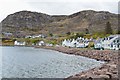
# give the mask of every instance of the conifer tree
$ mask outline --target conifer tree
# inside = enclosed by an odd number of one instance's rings
[[[106,23],[105,32],[107,34],[112,34],[113,32],[112,33],[111,23],[109,21]]]

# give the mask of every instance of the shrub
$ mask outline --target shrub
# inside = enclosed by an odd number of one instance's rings
[[[83,36],[85,37],[83,38],[87,38],[89,39],[93,36],[91,34],[87,34]]]
[[[50,40],[52,41],[47,41],[47,43],[55,45],[56,43],[57,45],[57,41],[55,40]]]
[[[49,36],[52,37],[54,35],[51,33],[49,33]]]
[[[95,39],[97,39],[99,36],[99,38],[103,38],[109,36],[111,34],[99,33],[94,33],[94,35],[93,33],[91,37]]]
[[[39,43],[39,39],[33,39],[29,42],[36,44],[38,41]]]
[[[94,47],[94,42],[90,42],[88,46],[88,48]]]
[[[86,34],[89,34],[89,30],[86,28],[85,30]]]
[[[65,33],[68,35],[69,35],[72,33],[70,32]]]
[[[81,33],[76,33],[76,34],[68,36],[67,38],[73,39],[77,39],[79,37],[83,37],[85,35]]]

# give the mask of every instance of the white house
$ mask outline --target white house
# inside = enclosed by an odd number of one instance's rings
[[[97,40],[94,44],[94,48],[95,48],[98,49],[96,48],[102,49],[100,48],[106,49],[110,49],[119,50],[120,48],[120,35],[111,35],[108,37],[104,38],[100,40]]]
[[[83,43],[79,43],[75,46],[78,48],[84,48],[85,46],[85,44]]]
[[[103,38],[99,38],[99,39],[94,41],[94,48],[97,49],[101,49],[102,51],[103,48],[101,43],[103,40]]]
[[[71,43],[70,41],[70,47],[76,47],[78,43],[74,38]]]
[[[101,44],[103,45],[101,46],[105,49],[110,49],[119,50],[120,48],[120,35],[112,35],[106,38],[104,38],[104,39]]]
[[[70,46],[70,40],[66,40],[66,39],[62,42],[62,46],[66,47],[64,46]]]
[[[45,42],[43,41],[41,41],[37,44],[40,46],[44,46],[45,44]]]
[[[25,36],[25,38],[43,38],[47,37],[43,34],[38,34],[40,35],[31,35],[33,36],[29,35]]]
[[[28,35],[26,36],[24,37],[26,38],[31,38],[33,36]]]
[[[53,46],[53,44],[51,44],[47,43],[46,46]]]
[[[15,40],[14,45],[23,46],[27,44],[24,42],[16,41]]]
[[[2,32],[2,34],[6,37],[11,37],[13,34],[14,33],[6,32]]]
[[[85,39],[81,37],[78,37],[76,40],[74,39],[71,40],[71,39],[66,40],[66,39],[62,42],[62,46],[63,46],[66,47],[64,46],[68,47],[72,47],[83,48],[88,46],[89,44],[88,39]]]

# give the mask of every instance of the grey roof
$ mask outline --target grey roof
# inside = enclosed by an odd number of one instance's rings
[[[109,37],[114,37],[119,36],[120,38],[120,35],[118,34],[114,35],[110,35]]]
[[[104,39],[102,38],[97,39],[99,40],[95,40],[95,43],[102,43],[100,42]]]

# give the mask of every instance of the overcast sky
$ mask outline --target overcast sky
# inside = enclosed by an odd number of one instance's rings
[[[118,1],[120,0],[0,0],[0,21],[2,21],[7,15],[20,11],[24,10],[33,11],[45,13],[51,15],[67,15],[75,13],[79,11],[85,10],[89,10],[104,11],[108,11],[114,13],[118,13]]]

